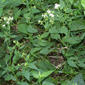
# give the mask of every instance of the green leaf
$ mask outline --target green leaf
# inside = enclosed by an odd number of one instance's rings
[[[46,46],[50,44],[51,43],[45,40],[41,40],[37,43],[41,46]]]
[[[58,40],[60,37],[59,33],[58,35],[59,29],[56,28],[58,27],[54,27],[49,29],[49,33],[51,34],[51,38],[54,39]]]
[[[26,24],[18,24],[18,30],[19,32],[27,34],[29,32],[27,30],[28,28]]]
[[[85,33],[84,33],[79,36],[75,36],[69,37],[71,36],[66,36],[61,40],[64,42],[66,42],[72,45],[80,43],[84,38],[85,37]]]
[[[60,0],[60,7],[62,10],[65,6],[65,2],[62,0]]]
[[[30,72],[25,70],[24,70],[20,73],[29,81],[30,81]]]
[[[32,48],[30,53],[33,54],[39,51],[41,48]]]
[[[43,81],[42,80],[48,76],[53,72],[55,71],[53,70],[49,70],[51,71],[42,72],[44,73],[39,73],[39,82]]]
[[[51,34],[51,38],[56,40],[60,39],[60,35],[57,33],[53,33],[55,34]]]
[[[81,20],[83,19],[79,20],[76,20],[72,21],[69,25],[70,30],[72,31],[85,30],[85,20]]]
[[[51,73],[55,71],[55,67],[50,63],[46,60],[41,60],[43,61],[37,61],[36,64],[37,68],[38,67],[37,71],[33,71],[31,72],[33,77],[34,77],[39,80],[40,83],[44,78],[45,78],[51,74]]]
[[[45,79],[42,83],[42,85],[55,85],[52,80],[52,78],[49,78]]]
[[[75,58],[71,58],[73,57],[70,58],[67,60],[68,64],[72,67],[77,67],[76,63]]]
[[[36,62],[32,62],[28,64],[30,65],[28,67],[34,70],[38,70],[37,66],[36,65],[35,66]]]
[[[14,18],[16,21],[19,17],[21,13],[21,10],[17,9],[15,9],[14,12]]]
[[[81,73],[77,75],[72,79],[72,82],[77,85],[85,85],[85,84],[82,74]]]
[[[46,55],[51,52],[51,49],[50,49],[46,47],[47,48],[43,48],[40,52],[40,54]]]
[[[60,28],[59,29],[58,33],[61,33],[62,35],[62,33],[66,35],[68,34],[68,30],[67,27],[63,26]]]
[[[69,1],[72,5],[74,2],[74,0],[69,0]]]
[[[73,84],[72,83],[72,82],[68,80],[67,79],[64,83],[63,81],[61,85],[75,85]]]
[[[5,3],[2,3],[6,5],[5,6],[15,7],[23,3],[23,0],[6,0],[2,1]]]
[[[38,31],[38,30],[34,28],[30,25],[29,24],[27,31],[30,33],[37,33]]]
[[[33,28],[30,24],[29,26],[25,24],[19,24],[18,27],[18,31],[26,34],[30,33],[34,33],[38,32],[37,29]]]
[[[16,81],[16,77],[14,75],[10,74],[6,75],[5,76],[5,80],[7,81],[11,80]]]
[[[4,37],[4,33],[0,32],[0,36],[1,38]]]
[[[85,0],[81,0],[81,3],[85,10]]]
[[[58,33],[58,29],[57,31],[56,27],[51,28],[49,29],[49,33]]]
[[[19,51],[15,50],[13,58],[13,64],[16,64],[21,57],[21,55]]]
[[[48,37],[49,33],[50,32],[46,32],[44,33],[39,37],[44,38]]]
[[[3,8],[0,8],[0,17],[1,17],[3,12]]]
[[[19,85],[30,85],[26,82],[21,82],[23,81],[16,83]]]
[[[85,59],[80,60],[78,62],[78,66],[83,67],[81,68],[85,68]]]
[[[33,13],[33,14],[41,12],[36,8],[32,8],[31,12]]]
[[[63,83],[61,84],[64,85],[85,85],[85,84],[82,74],[81,73],[77,75],[70,81],[71,80],[67,80]]]

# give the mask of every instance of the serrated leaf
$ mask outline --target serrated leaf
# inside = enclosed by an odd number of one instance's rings
[[[73,67],[77,67],[77,66],[76,62],[74,58],[69,58],[67,61],[70,66]]]
[[[71,31],[72,31],[85,30],[85,20],[75,20],[73,21],[69,24],[69,27]]]
[[[34,28],[30,25],[29,24],[27,31],[30,33],[37,33],[38,31],[38,30]]]
[[[33,63],[29,63],[29,68],[30,68],[34,70],[38,70],[37,66],[34,64],[37,62],[31,62]]]
[[[75,36],[69,37],[71,36],[66,36],[62,39],[64,43],[65,42],[66,42],[72,45],[80,43],[84,38],[85,37],[85,33],[84,33],[79,36]]]
[[[77,75],[72,79],[72,82],[77,85],[85,85],[85,82],[84,82],[82,74],[81,73]]]
[[[9,75],[5,75],[5,80],[7,81],[11,80],[16,81],[16,77],[14,75],[10,74]]]
[[[38,67],[37,71],[32,71],[32,76],[38,79],[40,83],[44,78],[45,78],[51,74],[51,73],[55,71],[55,68],[52,64],[45,60],[41,60],[43,61],[38,61],[36,64],[37,68]]]
[[[60,6],[61,4],[60,8],[63,9],[65,6],[65,2],[62,0],[60,0]]]
[[[19,51],[15,50],[13,58],[13,64],[16,64],[17,62],[21,57],[20,58],[21,55]]]
[[[44,33],[39,37],[44,38],[48,37],[49,33],[50,32],[46,32]]]
[[[55,34],[51,34],[51,38],[53,39],[57,39],[56,40],[60,39],[60,35],[57,33],[53,33]]]
[[[30,53],[33,54],[39,51],[41,48],[32,48]]]
[[[84,60],[79,60],[78,62],[78,66],[83,67],[81,68],[85,68],[85,60],[83,59]]]
[[[50,49],[46,47],[47,48],[43,48],[40,52],[40,54],[46,55],[52,51]]]
[[[27,34],[28,33],[27,29],[27,25],[25,24],[18,24],[18,30],[19,32]]]
[[[58,33],[58,31],[56,27],[51,28],[49,29],[49,33]]]
[[[52,78],[49,78],[45,79],[42,83],[42,85],[55,85],[52,80]]]
[[[3,1],[4,3],[2,4],[6,4],[3,6],[6,6],[15,7],[23,3],[23,0],[7,0]]]
[[[51,71],[42,72],[44,73],[39,73],[39,82],[43,81],[42,80],[48,76],[53,72],[55,71],[53,70],[49,70]]]
[[[32,8],[32,12],[33,14],[41,12],[36,8]]]
[[[30,72],[25,70],[24,71],[23,69],[22,74],[28,81],[30,81]]]
[[[41,40],[37,43],[41,46],[46,46],[50,44],[48,41],[44,40]]]
[[[16,21],[19,17],[21,13],[21,10],[17,9],[15,9],[14,12],[14,18]]]
[[[60,28],[59,29],[58,33],[61,33],[62,35],[62,33],[66,35],[68,34],[68,30],[67,27],[63,26]]]

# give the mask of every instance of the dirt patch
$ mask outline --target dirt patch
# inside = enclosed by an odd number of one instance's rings
[[[49,56],[49,61],[55,66],[56,66],[57,69],[58,67],[58,66],[64,63],[64,61],[65,61],[63,56],[59,56],[58,58],[55,56]]]

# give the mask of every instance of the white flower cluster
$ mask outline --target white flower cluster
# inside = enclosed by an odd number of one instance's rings
[[[47,12],[50,17],[54,17],[54,15],[51,10],[48,9]]]
[[[46,12],[45,14],[42,14],[42,17],[46,18],[47,16]]]
[[[5,27],[7,25],[3,24],[2,27]]]
[[[13,17],[9,17],[11,16],[7,17],[3,17],[3,20],[7,23],[5,24],[10,24],[11,21],[13,21]],[[2,26],[5,27],[7,25],[3,24]]]
[[[44,23],[40,20],[38,20],[39,25],[40,24],[42,24]]]
[[[51,17],[54,17],[54,15],[51,10],[49,10],[48,8],[47,13],[43,14],[42,13],[42,17],[46,18],[47,16],[47,14]],[[61,5],[56,3],[54,7],[54,9],[58,9],[60,6]]]
[[[54,12],[55,14],[54,10],[50,10],[48,9],[46,13],[42,14],[42,17],[48,20],[49,15],[51,18],[50,17],[50,22],[53,23],[54,21],[54,15],[55,17]],[[61,5],[56,3],[54,6],[54,9],[58,9],[60,6]],[[38,23],[41,23],[41,21],[38,21]]]
[[[48,10],[47,9],[47,13],[43,14],[42,13],[42,17],[46,18],[47,16],[48,18],[48,15],[52,17],[54,17],[54,14],[50,12],[52,11]]]
[[[58,9],[60,6],[61,5],[56,3],[54,7],[56,9]]]

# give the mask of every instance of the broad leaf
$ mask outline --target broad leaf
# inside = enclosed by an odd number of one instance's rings
[[[85,20],[81,20],[83,19],[79,20],[76,20],[72,21],[69,25],[70,30],[72,31],[85,30]]]
[[[81,73],[77,75],[72,79],[72,81],[73,83],[79,85],[85,85],[85,82],[84,82],[82,74]]]
[[[21,81],[21,82],[16,83],[19,85],[30,85],[28,83],[23,81],[24,82]]]
[[[27,32],[32,33],[37,33],[39,31],[32,26],[30,24],[27,29]]]
[[[85,0],[81,0],[81,3],[85,10]]]
[[[73,67],[77,67],[76,63],[75,58],[69,58],[67,61],[70,66]]]
[[[26,24],[18,24],[18,30],[19,32],[27,34],[28,33],[27,28],[28,28]]]
[[[28,71],[24,70],[21,72],[22,76],[24,76],[29,82],[30,80],[30,73],[28,69]]]
[[[55,71],[55,68],[52,64],[45,60],[41,60],[43,61],[38,61],[36,64],[36,65],[38,68],[38,70],[36,71],[32,71],[32,73],[33,77],[34,77],[39,80],[40,83],[44,78],[45,78],[51,74],[51,73]]]

